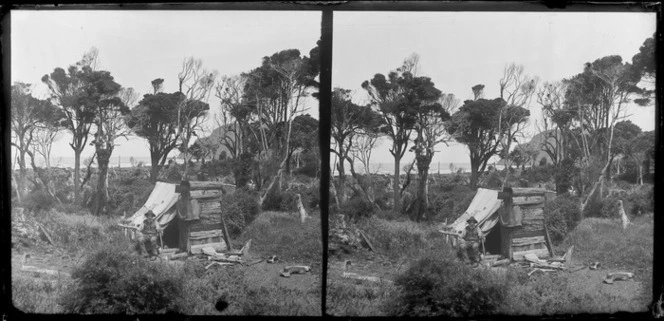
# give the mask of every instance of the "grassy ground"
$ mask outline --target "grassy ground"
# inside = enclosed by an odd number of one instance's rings
[[[247,261],[277,255],[280,260],[275,264],[260,263],[250,266],[213,267],[208,270],[203,269],[208,262],[195,260],[164,262],[144,262],[164,271],[164,273],[182,281],[181,292],[175,303],[179,312],[186,314],[263,315],[320,315],[321,288],[320,283],[322,252],[319,215],[313,212],[313,218],[302,224],[294,213],[266,212],[261,214],[233,244],[239,248],[249,239],[253,240]],[[50,232],[56,247],[42,242],[15,245],[12,251],[12,283],[13,303],[16,308],[27,313],[59,313],[66,312],[61,303],[62,297],[76,286],[69,274],[100,249],[108,248],[130,251],[132,247],[115,225],[113,220],[93,216],[82,210],[67,215],[56,211],[33,214],[28,214],[28,218],[41,222]],[[294,275],[289,278],[279,277],[279,272],[287,265],[311,265],[313,270],[309,275]],[[64,272],[58,276],[22,271],[24,265]],[[135,255],[134,260],[142,262],[142,258]]]
[[[508,289],[508,295],[497,311],[502,314],[519,315],[547,315],[577,313],[611,313],[623,311],[644,312],[652,299],[651,293],[653,249],[653,217],[651,213],[634,219],[632,224],[624,231],[619,222],[614,220],[590,218],[583,220],[556,250],[557,254],[562,255],[570,245],[574,245],[574,263],[586,263],[598,261],[602,264],[601,270],[591,271],[587,269],[575,273],[561,272],[545,274],[537,273],[528,278],[527,272],[531,270],[514,267],[499,270],[496,277],[500,277]],[[379,316],[389,314],[399,302],[399,294],[404,290],[389,282],[374,282],[353,280],[341,276],[344,271],[394,280],[420,258],[438,256],[451,258],[454,254],[431,225],[408,222],[387,221],[376,217],[359,224],[371,238],[378,253],[359,251],[351,255],[331,257],[328,271],[328,313],[334,315],[357,316]],[[612,286],[601,282],[608,272],[626,271],[635,273],[635,280],[616,281]],[[346,259],[354,262],[348,269],[344,270]]]

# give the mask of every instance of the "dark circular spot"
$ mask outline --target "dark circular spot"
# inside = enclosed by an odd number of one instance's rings
[[[225,300],[223,298],[219,298],[214,307],[220,312],[224,311],[229,305],[229,303]]]

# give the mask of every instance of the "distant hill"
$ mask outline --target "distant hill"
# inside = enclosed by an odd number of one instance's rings
[[[536,134],[529,142],[517,145],[517,146],[513,148],[521,148],[535,150],[539,150],[535,160],[535,164],[538,165],[542,158],[546,158],[548,164],[552,164],[552,160],[550,156],[542,149],[542,145],[545,140],[547,135],[550,132],[548,131]],[[500,159],[497,163],[499,165],[504,165],[504,160]]]
[[[194,143],[198,142],[200,144],[206,145],[214,147],[214,151],[212,157],[208,156],[208,160],[210,158],[218,159],[221,153],[224,152],[228,155],[230,155],[229,149],[222,143],[222,138],[224,134],[228,127],[221,126],[213,130],[210,135],[197,138]],[[183,158],[183,154],[181,153],[175,157],[179,159]]]

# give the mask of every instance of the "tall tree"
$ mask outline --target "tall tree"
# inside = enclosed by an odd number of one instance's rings
[[[379,115],[367,106],[361,106],[351,101],[350,90],[335,88],[332,95],[331,108],[331,136],[333,147],[329,150],[338,156],[339,160],[337,164],[337,169],[339,174],[337,191],[340,198],[341,203],[344,203],[346,198],[346,162],[349,166],[353,166],[353,161],[349,155],[354,146],[355,136],[359,134],[363,129],[368,129],[375,126],[378,122]]]
[[[172,94],[159,92],[157,86],[152,94],[145,94],[137,106],[132,109],[130,114],[127,118],[127,124],[135,134],[148,140],[150,150],[151,162],[151,168],[150,179],[153,183],[157,180],[160,170],[165,163],[170,152],[178,146],[177,126],[178,124],[178,110],[179,102],[184,98],[182,94],[178,92]]]
[[[371,80],[362,82],[362,86],[369,94],[372,106],[377,109],[386,124],[385,131],[386,136],[391,140],[392,145],[389,150],[394,159],[393,199],[394,209],[399,209],[401,206],[401,188],[399,187],[400,173],[400,162],[408,148],[411,133],[414,127],[416,118],[414,106],[404,103],[404,90],[403,85],[413,77],[409,70],[413,70],[413,56],[405,60],[400,69],[407,71],[403,72],[399,70],[390,72],[387,77],[382,74],[375,74]]]
[[[415,107],[415,122],[414,131],[416,136],[414,142],[413,149],[418,172],[418,185],[414,216],[416,221],[421,220],[429,207],[428,192],[428,177],[430,165],[437,145],[446,142],[450,139],[445,129],[446,123],[450,117],[450,111],[458,104],[458,100],[452,95],[443,95],[441,91],[437,89],[429,77],[415,77],[408,82],[404,93],[405,103]]]
[[[65,129],[70,132],[72,139],[70,146],[73,150],[75,159],[74,168],[74,202],[77,203],[80,199],[80,157],[87,144],[90,132],[95,120],[96,108],[84,102],[88,99],[85,89],[87,86],[82,78],[84,74],[89,73],[96,67],[97,55],[97,50],[93,48],[90,52],[86,53],[80,61],[65,70],[61,68],[55,68],[51,74],[44,75],[41,80],[47,85],[50,91],[51,102],[61,109],[66,116]]]
[[[248,107],[257,117],[256,135],[260,148],[258,155],[259,162],[263,163],[281,160],[276,174],[269,173],[261,174],[265,166],[261,166],[259,173],[262,176],[272,176],[272,180],[258,202],[261,203],[278,181],[279,189],[283,189],[285,175],[289,174],[290,167],[290,148],[293,119],[307,110],[302,103],[304,98],[311,95],[311,88],[315,88],[317,83],[315,79],[318,74],[318,64],[312,63],[312,58],[301,55],[298,49],[290,49],[281,51],[263,59],[262,65],[246,74],[244,93]],[[317,51],[312,50],[313,55],[317,55]]]
[[[116,83],[108,71],[101,71],[89,76],[95,80],[88,82],[93,86],[89,89],[91,98],[89,104],[96,105],[97,111],[95,122],[96,132],[92,143],[95,147],[97,158],[98,169],[96,195],[93,212],[97,215],[104,213],[108,214],[107,201],[108,203],[108,170],[111,156],[115,146],[115,142],[117,138],[124,137],[129,133],[125,123],[125,118],[130,112],[130,105],[135,103],[137,96],[132,88],[124,89]]]
[[[58,131],[59,122],[63,119],[64,115],[52,104],[48,101],[35,98],[32,94],[30,85],[22,83],[15,83],[11,88],[11,132],[12,138],[11,145],[16,149],[19,168],[19,176],[16,182],[18,187],[17,192],[19,199],[22,199],[27,191],[26,178],[27,173],[26,162],[26,155],[34,156],[30,151],[34,144],[40,131],[48,131],[51,136]]]
[[[208,71],[202,67],[202,60],[191,57],[183,61],[181,70],[178,74],[178,89],[182,96],[178,103],[178,115],[177,122],[178,136],[180,143],[180,149],[184,157],[183,179],[187,175],[189,160],[189,154],[188,149],[193,136],[198,136],[197,133],[203,130],[202,124],[204,123],[209,106],[207,102],[216,82],[217,75],[216,71]]]
[[[506,126],[505,131],[501,131],[500,141],[502,146],[500,156],[505,162],[506,167],[510,167],[512,162],[510,155],[512,143],[518,144],[517,138],[523,138],[523,132],[526,127],[528,114],[510,111],[518,108],[528,110],[532,98],[536,90],[538,83],[538,79],[525,74],[523,66],[512,63],[504,67],[503,77],[499,80],[500,98],[506,101],[506,108],[502,109],[499,115],[499,127],[502,127],[503,122],[512,125]],[[502,187],[506,185],[510,172],[506,169]],[[508,119],[508,117],[517,117],[517,119]]]
[[[581,163],[583,169],[588,169],[593,163],[602,164],[602,158],[606,160],[598,178],[590,178],[590,181],[596,181],[582,206],[583,208],[593,196],[598,185],[602,196],[605,179],[610,178],[610,170],[612,161],[615,155],[612,151],[614,128],[615,123],[626,117],[626,109],[633,96],[643,94],[644,90],[636,86],[640,80],[640,75],[633,72],[632,66],[628,63],[623,63],[621,56],[607,56],[586,64],[583,72],[565,81],[568,85],[565,98],[567,106],[572,109],[578,120],[580,137],[582,145],[583,157]],[[586,170],[582,170],[580,175],[585,175]]]
[[[625,153],[627,156],[634,160],[637,165],[638,170],[637,181],[640,185],[643,185],[643,170],[644,164],[654,153],[655,143],[654,145],[655,140],[654,133],[651,131],[641,133],[632,139],[628,145],[626,146]]]
[[[521,107],[507,106],[505,101],[500,98],[489,100],[481,98],[476,100],[468,100],[453,114],[447,130],[454,137],[457,142],[464,144],[468,147],[470,153],[471,169],[471,175],[470,184],[471,188],[476,188],[480,174],[483,173],[489,160],[500,153],[501,141],[508,129],[514,126],[516,122],[524,122],[527,118],[529,111]]]

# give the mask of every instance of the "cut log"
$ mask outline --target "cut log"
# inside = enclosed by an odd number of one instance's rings
[[[544,203],[545,202],[545,198],[542,194],[542,196],[538,195],[533,195],[529,196],[514,196],[512,199],[513,204],[517,205],[536,204]]]
[[[161,254],[174,254],[179,250],[176,248],[169,248],[167,249],[163,249],[161,250]]]
[[[188,257],[188,253],[184,252],[176,254],[174,254],[169,257],[169,260],[175,260]]]
[[[193,199],[208,199],[219,198],[223,196],[222,192],[213,190],[203,190],[199,191],[192,191],[190,194],[190,198]]]
[[[70,276],[70,274],[66,272],[62,272],[57,270],[43,269],[37,267],[31,266],[22,266],[21,271],[29,272],[59,276]]]
[[[526,251],[522,251],[514,252],[512,255],[512,259],[516,261],[518,261],[525,260],[525,256],[528,254],[533,254],[537,256],[539,258],[547,258],[549,254],[548,249],[544,248],[542,249],[530,250]]]
[[[208,230],[204,231],[190,232],[190,238],[206,237],[217,236],[222,236],[222,234],[223,234],[221,229],[217,229],[215,230]]]
[[[544,243],[545,241],[545,237],[543,236],[536,236],[532,237],[512,238],[512,244],[520,246],[521,245],[535,244]]]
[[[242,260],[238,259],[240,258],[234,259],[236,258],[227,257],[222,255],[219,255],[215,256],[210,256],[209,259],[215,261],[225,262],[232,263],[242,263]]]
[[[215,265],[224,266],[232,265],[234,264],[230,263],[214,262],[213,262],[209,264],[205,267],[206,270]]]
[[[491,266],[494,267],[504,265],[506,265],[510,263],[510,259],[503,259],[501,260],[497,260],[491,263]]]
[[[199,254],[203,253],[203,248],[208,247],[209,247],[213,248],[216,252],[220,252],[226,250],[226,246],[225,242],[217,242],[213,243],[201,244],[195,245],[191,245],[190,249],[190,253],[193,254]]]
[[[375,282],[386,282],[390,283],[393,281],[385,279],[384,279],[374,276],[366,276],[360,275],[356,273],[347,272],[343,272],[342,275],[343,278],[348,278],[366,281]]]
[[[235,185],[223,183],[218,181],[182,181],[180,185],[186,188],[190,191],[201,190],[220,190],[226,188],[234,188]]]
[[[288,266],[284,268],[283,271],[284,272],[291,274],[303,274],[307,273],[311,271],[311,267],[309,266]]]

